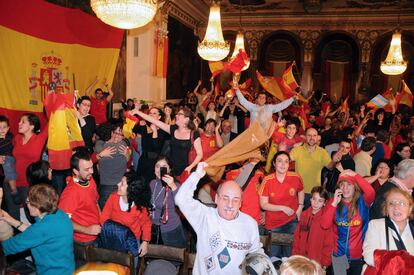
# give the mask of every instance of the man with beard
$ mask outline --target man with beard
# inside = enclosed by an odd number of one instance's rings
[[[178,206],[193,228],[197,235],[197,252],[193,272],[193,274],[241,274],[240,266],[245,257],[248,253],[256,252],[263,253],[261,246],[257,224],[255,220],[249,216],[239,211],[241,205],[242,195],[242,191],[239,185],[233,181],[227,181],[220,185],[215,196],[216,208],[207,207],[197,200],[192,197],[199,181],[205,174],[206,163],[200,162],[196,169],[181,187],[175,197],[175,201]]]
[[[67,178],[67,186],[64,190],[59,201],[59,208],[63,210],[71,218],[74,230],[74,239],[75,243],[86,246],[93,243],[102,229],[99,222],[100,214],[98,203],[98,194],[96,185],[92,177],[93,171],[93,165],[89,153],[85,147],[81,147],[71,156],[71,165],[73,176]]]

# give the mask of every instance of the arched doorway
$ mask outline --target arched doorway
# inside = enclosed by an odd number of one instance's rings
[[[264,38],[260,46],[259,51],[258,70],[265,75],[281,76],[283,70],[290,64],[291,60],[296,62],[296,68],[293,72],[297,81],[301,80],[300,75],[302,64],[303,48],[298,38],[294,34],[287,31],[277,31],[271,33]]]
[[[313,64],[313,70],[314,90],[319,90],[327,94],[333,102],[337,102],[349,96],[350,100],[354,100],[359,69],[360,50],[358,45],[354,38],[349,34],[340,32],[336,32],[332,33],[328,33],[322,36],[314,51]]]

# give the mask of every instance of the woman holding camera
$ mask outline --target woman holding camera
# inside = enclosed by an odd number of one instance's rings
[[[322,229],[329,229],[333,224],[336,237],[332,259],[333,274],[361,274],[364,261],[362,255],[362,245],[368,225],[369,219],[369,208],[375,197],[375,191],[367,181],[354,171],[350,170],[345,170],[340,174],[336,190],[333,198],[329,200],[325,207],[325,214],[322,218],[321,225]]]
[[[150,182],[150,186],[152,193],[151,198],[151,202],[153,206],[153,211],[151,217],[153,225],[155,229],[155,233],[158,237],[160,235],[164,245],[166,245],[183,248],[186,244],[186,240],[184,230],[179,216],[176,210],[174,199],[175,195],[178,191],[180,184],[174,181],[172,174],[170,162],[168,158],[164,156],[160,156],[157,160],[155,166],[155,172],[156,178]],[[159,239],[154,241],[158,243]]]

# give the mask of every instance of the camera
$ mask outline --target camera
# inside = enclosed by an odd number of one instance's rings
[[[161,179],[166,175],[168,175],[167,167],[160,167],[160,178],[162,182],[162,183],[165,187],[166,183],[167,182],[165,182]]]

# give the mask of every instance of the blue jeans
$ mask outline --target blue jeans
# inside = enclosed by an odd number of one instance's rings
[[[5,176],[7,180],[16,180],[17,178],[17,173],[15,169],[15,158],[12,156],[7,156],[6,154],[5,159],[5,160],[2,166],[3,166],[4,176]]]
[[[181,224],[174,229],[168,232],[161,232],[161,235],[163,242],[164,245],[176,247],[181,248],[185,248],[186,246],[186,239],[183,227]]]
[[[278,258],[286,257],[290,257],[291,255],[291,246],[286,246],[274,245],[272,244],[270,248],[270,257],[280,257]],[[295,219],[279,227],[274,228],[270,230],[270,232],[283,233],[293,234],[298,223],[298,219]]]

